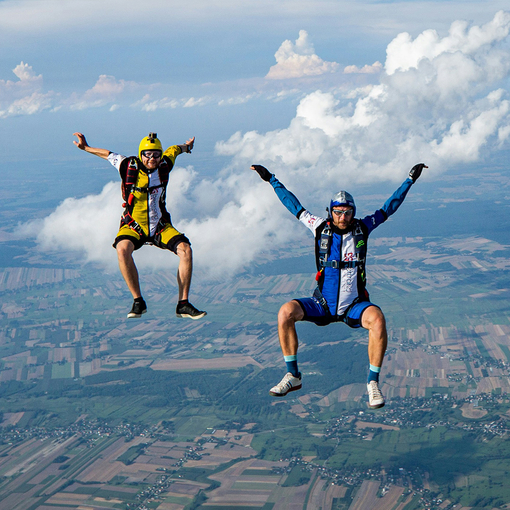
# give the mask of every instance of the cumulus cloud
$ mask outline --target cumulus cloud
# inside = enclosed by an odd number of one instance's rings
[[[510,14],[499,12],[491,22],[479,27],[456,21],[444,37],[422,33],[415,40],[399,35],[388,45],[387,60],[372,85],[345,90],[345,82],[335,90],[326,91],[316,90],[302,98],[289,125],[283,129],[262,133],[253,131],[235,133],[227,140],[216,143],[217,154],[231,158],[229,164],[217,177],[204,180],[191,168],[177,168],[171,173],[168,200],[176,226],[192,239],[197,271],[205,271],[209,276],[228,275],[251,265],[267,250],[280,249],[296,238],[307,234],[280,204],[271,188],[248,169],[252,163],[266,164],[301,200],[305,207],[329,195],[331,189],[352,188],[357,183],[388,181],[398,183],[404,180],[410,167],[420,161],[430,165],[422,179],[436,176],[454,166],[479,160],[489,152],[503,146],[510,135],[510,101],[507,88],[510,71],[510,53],[508,41]],[[106,211],[120,202],[117,186],[103,190],[102,195],[64,203],[45,222],[44,228],[54,235],[41,235],[41,243],[48,242],[60,248],[74,249],[91,260],[103,257],[100,245],[93,245],[83,231],[94,224],[94,239],[103,246],[109,246],[116,231],[117,211],[108,222],[90,221],[90,214],[76,215],[76,222],[61,220],[71,205],[77,210],[94,209]],[[175,258],[162,251],[143,249],[137,257],[145,266],[162,267],[177,263]],[[402,48],[412,48],[412,60]],[[98,235],[97,224],[103,234]]]
[[[33,94],[14,101],[4,109],[0,110],[0,118],[21,115],[30,115],[35,114],[52,107],[52,101],[53,93],[43,94],[34,92]]]
[[[38,75],[34,72],[32,67],[22,61],[21,63],[14,68],[12,72],[18,79],[17,81],[5,80],[0,80],[0,100],[8,99],[22,95],[39,90],[42,85],[42,75]]]
[[[230,98],[225,100],[221,99],[216,99],[211,96],[191,97],[179,99],[164,97],[160,99],[155,99],[151,98],[150,94],[145,94],[142,98],[131,105],[134,108],[138,108],[144,111],[151,112],[162,109],[190,108],[203,106],[215,102],[220,105],[227,104],[239,104],[248,100],[250,98]]]
[[[118,183],[111,182],[107,184],[99,195],[91,195],[81,199],[69,198],[63,201],[54,212],[42,220],[38,220],[25,226],[21,233],[36,237],[39,246],[45,251],[76,251],[81,259],[87,262],[100,262],[108,266],[116,266],[116,255],[111,246],[112,240],[118,228],[121,211],[120,187]]]
[[[122,94],[128,89],[136,89],[138,85],[134,82],[122,80],[117,80],[115,77],[107,75],[100,75],[98,80],[93,87],[81,95],[76,93],[72,95],[69,101],[71,110],[82,110],[88,108],[100,107],[112,103]]]
[[[430,167],[429,175],[453,165],[478,160],[484,147],[501,142],[508,136],[509,104],[508,91],[503,87],[510,71],[510,54],[507,43],[510,24],[510,13],[498,12],[492,21],[480,27],[461,22],[453,23],[448,34],[442,38],[433,31],[427,31],[412,40],[408,34],[400,34],[388,45],[385,65],[379,76],[379,82],[371,86],[345,92],[342,88],[326,92],[316,91],[303,98],[297,108],[296,115],[287,128],[265,133],[235,133],[230,139],[217,144],[217,151],[222,155],[231,156],[236,164],[244,165],[258,158],[280,173],[298,191],[306,192],[311,175],[325,186],[338,186],[338,181],[361,182],[384,180],[399,181],[405,174],[405,169],[420,161],[426,161]]]
[[[183,105],[180,101],[166,97],[159,99],[152,99],[149,94],[145,94],[142,98],[131,105],[131,106],[135,108],[139,108],[143,111],[151,112],[161,108],[162,109],[174,109]]]
[[[225,99],[221,99],[217,102],[219,106],[231,105],[235,105],[242,104],[246,103],[257,96],[258,95],[253,93],[251,94],[247,94],[242,96],[238,96],[232,97]]]
[[[52,107],[54,94],[51,92],[45,93],[41,92],[43,81],[42,75],[37,75],[34,71],[32,67],[22,62],[13,69],[14,75],[19,79],[15,81],[7,80],[0,80],[0,118],[18,115],[29,115],[41,112]]]
[[[198,98],[192,97],[185,101],[184,105],[182,106],[186,108],[198,106],[203,106],[207,104],[212,102],[214,100],[209,96],[204,96]]]
[[[387,56],[385,67],[387,73],[392,74],[398,70],[405,71],[412,68],[417,68],[420,60],[432,60],[442,54],[451,54],[459,52],[467,56],[483,58],[479,53],[481,48],[489,46],[508,37],[510,25],[510,12],[499,11],[491,21],[482,26],[471,26],[465,21],[455,21],[451,26],[447,37],[441,38],[435,30],[426,30],[414,40],[407,32],[399,34],[387,47]]]
[[[252,175],[231,175],[225,179],[201,180],[192,167],[176,167],[172,172],[166,200],[175,226],[192,240],[196,273],[207,278],[223,277],[251,262],[260,251],[260,240],[272,235],[288,223],[279,236],[279,241],[291,242],[291,219],[285,219],[282,226],[279,216],[271,215],[276,199],[267,192],[267,187]],[[41,249],[48,251],[72,251],[83,262],[98,262],[113,270],[117,265],[117,256],[111,246],[118,229],[122,203],[119,182],[110,182],[103,189],[101,193],[78,199],[69,197],[47,217],[24,226],[21,231],[21,235],[35,237]],[[134,258],[141,269],[176,269],[179,259],[170,252],[152,247],[137,251]],[[248,181],[250,185],[250,194],[243,191]]]
[[[300,30],[298,39],[293,43],[289,40],[284,41],[275,54],[277,64],[271,67],[266,76],[267,79],[273,79],[278,80],[292,78],[298,78],[310,76],[316,76],[328,73],[336,72],[339,68],[339,64],[334,62],[326,62],[316,55],[313,44],[309,41],[307,32],[304,30]]]
[[[346,74],[374,74],[379,73],[383,70],[383,66],[380,62],[376,61],[373,65],[364,65],[361,69],[354,65],[346,66],[343,72]]]
[[[110,110],[115,110],[120,106],[114,102],[120,97],[139,88],[135,82],[122,80],[117,80],[114,76],[100,75],[93,87],[82,93],[75,92],[68,97],[64,97],[53,91],[43,91],[43,76],[34,72],[32,66],[22,62],[12,70],[18,80],[0,80],[0,118],[18,115],[32,115],[49,109],[56,111],[66,107],[72,110],[81,110],[109,105]]]

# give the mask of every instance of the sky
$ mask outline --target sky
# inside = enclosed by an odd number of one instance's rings
[[[299,0],[188,2],[153,0],[148,7],[130,0],[0,0],[0,145],[5,163],[17,169],[22,184],[38,175],[57,180],[59,192],[53,210],[8,227],[35,241],[42,253],[68,252],[74,259],[114,268],[117,258],[111,244],[117,230],[121,207],[118,176],[111,165],[79,150],[72,143],[75,130],[85,134],[89,144],[129,156],[137,152],[138,143],[149,131],[157,132],[165,147],[196,137],[194,153],[179,156],[169,184],[167,203],[176,227],[192,240],[196,272],[203,278],[216,278],[237,273],[292,242],[306,240],[306,232],[279,203],[271,187],[248,168],[254,163],[266,165],[312,212],[321,213],[334,193],[345,188],[355,194],[371,184],[389,196],[416,162],[424,162],[430,167],[421,180],[435,182],[467,165],[488,167],[509,148],[510,12],[503,1],[305,1]],[[154,248],[143,248],[135,258],[142,269],[176,268],[177,258]]]

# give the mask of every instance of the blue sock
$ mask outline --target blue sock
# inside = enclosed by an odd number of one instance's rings
[[[368,381],[366,382],[371,383],[369,382],[374,381],[379,382],[379,376],[381,368],[382,367],[377,367],[370,364],[369,372],[368,377]]]
[[[291,373],[294,377],[298,377],[299,375],[297,360],[297,355],[291,355],[287,356],[283,356],[286,363],[287,367],[287,371]]]

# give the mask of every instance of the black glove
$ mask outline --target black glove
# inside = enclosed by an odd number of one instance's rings
[[[252,164],[251,169],[255,170],[264,181],[269,182],[273,174],[270,173],[264,166],[258,165],[253,165]]]
[[[424,164],[421,163],[416,165],[410,170],[409,177],[412,179],[413,183],[419,178],[422,172],[423,168],[427,168],[429,167]]]

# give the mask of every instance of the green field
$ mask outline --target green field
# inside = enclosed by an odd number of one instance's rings
[[[61,454],[69,458],[37,486],[30,477],[14,489],[15,477],[0,479],[0,495],[41,493],[72,481],[120,438],[129,441],[142,435],[149,444],[162,440],[204,445],[213,429],[229,430],[222,447],[236,449],[234,436],[249,431],[258,460],[277,463],[274,467],[292,465],[282,485],[291,493],[310,481],[312,469],[326,466],[328,483],[354,473],[356,488],[365,479],[382,479],[384,473],[398,484],[430,485],[430,494],[468,507],[493,509],[510,502],[506,481],[510,470],[507,417],[510,406],[504,384],[510,375],[507,367],[491,356],[498,350],[510,361],[508,293],[510,286],[507,269],[496,269],[507,255],[488,251],[467,252],[460,237],[451,240],[461,244],[455,249],[436,236],[407,243],[405,239],[371,247],[368,271],[370,296],[385,312],[390,332],[386,379],[391,389],[401,382],[405,397],[390,399],[384,410],[368,411],[363,388],[367,367],[367,333],[337,323],[323,329],[308,323],[297,324],[300,341],[299,363],[305,378],[302,392],[283,399],[269,399],[268,389],[281,378],[284,368],[276,337],[276,316],[281,303],[311,291],[311,276],[292,271],[297,258],[281,262],[289,274],[247,272],[239,282],[205,283],[192,300],[209,311],[206,321],[180,321],[173,316],[175,285],[174,275],[143,275],[148,288],[149,315],[142,321],[126,321],[124,309],[130,301],[119,276],[78,269],[53,275],[46,267],[34,272],[54,283],[33,284],[31,268],[11,272],[5,281],[20,280],[20,285],[0,292],[3,303],[24,303],[24,314],[0,317],[0,416],[18,421],[0,430],[0,454],[15,463],[5,467],[30,459],[30,451],[15,454],[15,448],[31,439],[47,441],[48,434],[72,435],[80,419],[80,436]],[[165,501],[199,509],[218,483],[208,476],[232,467],[238,459],[214,469],[188,468],[171,454],[154,479],[163,474],[206,484],[199,496],[172,496]],[[242,356],[256,363],[211,370],[168,371],[151,369],[151,365],[165,360],[210,360]],[[154,481],[136,482],[125,476],[114,476],[106,485],[81,485],[75,492],[107,498],[124,497],[121,488],[142,490]],[[245,469],[233,486],[237,490],[272,490],[275,484],[242,477],[285,476],[266,467]],[[116,460],[130,466],[145,454],[143,446],[132,446]],[[353,490],[343,498],[334,498],[332,510],[348,510]],[[419,248],[415,261],[399,256],[399,249]],[[404,510],[420,510],[424,505],[415,497]],[[445,261],[436,265],[424,261],[442,256]],[[351,387],[342,400],[337,389]],[[472,419],[460,409],[471,405]],[[197,450],[206,460],[211,450]],[[379,423],[399,430],[378,428]],[[270,503],[259,509],[270,510]]]

